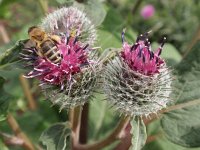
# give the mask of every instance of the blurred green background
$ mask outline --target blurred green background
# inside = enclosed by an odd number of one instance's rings
[[[167,37],[167,42],[165,45],[162,56],[164,57],[171,68],[178,64],[195,42],[200,36],[200,0],[194,0],[113,0],[79,0],[75,1],[71,0],[0,0],[0,56],[6,50],[11,47],[19,40],[28,39],[27,31],[30,26],[40,24],[43,17],[45,17],[44,11],[51,12],[59,7],[74,5],[78,7],[84,7],[85,11],[89,16],[97,28],[98,38],[96,46],[102,46],[102,51],[108,48],[121,48],[121,33],[123,28],[126,28],[125,39],[131,43],[135,43],[136,36],[147,31],[152,30],[150,36],[150,40],[154,49],[157,48],[163,36]],[[9,110],[17,119],[24,132],[36,143],[42,132],[52,124],[61,121],[66,121],[67,117],[67,112],[63,111],[59,114],[59,108],[55,106],[51,107],[50,101],[43,101],[46,100],[38,86],[38,81],[32,79],[28,80],[29,90],[37,106],[35,110],[31,110],[26,94],[23,83],[25,79],[20,78],[24,70],[20,69],[19,64],[9,64],[0,66],[0,75],[6,79],[4,87],[5,91],[13,97],[9,101]],[[90,102],[89,119],[89,141],[101,139],[106,136],[109,132],[116,124],[119,119],[118,114],[111,108],[107,105],[106,101],[100,101],[105,98],[101,94],[97,94],[95,100]],[[190,149],[173,144],[163,137],[151,142],[144,147],[145,150],[183,150]],[[152,16],[148,18],[144,18],[141,14],[142,9],[149,4],[153,6],[155,10]],[[0,120],[4,120],[0,122],[0,132],[13,134],[5,120],[5,114],[0,116]],[[148,126],[148,131],[150,135],[158,132],[161,130],[158,122],[154,122]],[[0,137],[0,150],[20,150],[20,146],[6,146]],[[109,150],[113,149],[118,143],[115,143],[105,149]],[[8,105],[7,101],[4,105]]]

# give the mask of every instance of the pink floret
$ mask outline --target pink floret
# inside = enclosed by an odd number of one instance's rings
[[[164,60],[161,59],[160,56],[164,43],[162,43],[155,53],[152,50],[151,52],[151,47],[149,42],[148,41],[147,37],[146,37],[143,35],[141,35],[138,39],[134,45],[130,45],[126,42],[123,42],[123,45],[121,55],[121,56],[126,64],[127,63],[129,67],[133,70],[145,75],[154,75],[155,73],[159,73],[160,66],[164,63]]]
[[[77,42],[75,38],[71,38],[67,40],[69,41],[63,42],[57,45],[58,49],[59,49],[62,56],[62,60],[61,60],[60,64],[55,64],[44,58],[38,56],[38,59],[34,62],[33,67],[34,65],[34,70],[30,72],[29,71],[28,77],[33,78],[31,77],[36,77],[40,79],[42,81],[48,83],[57,85],[61,85],[68,80],[69,81],[71,80],[72,76],[73,75],[80,72],[82,67],[89,64],[88,62],[87,51],[87,44],[85,47],[81,47],[79,43],[80,42]]]

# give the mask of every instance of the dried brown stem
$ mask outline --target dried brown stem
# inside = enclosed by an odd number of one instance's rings
[[[122,117],[116,128],[113,131],[113,132],[104,139],[95,143],[86,145],[76,145],[76,149],[79,150],[100,150],[105,147],[114,142],[114,141],[122,138],[123,132],[128,123],[130,119],[130,117],[126,116],[128,117]]]
[[[0,33],[2,37],[4,43],[6,44],[10,42],[10,39],[6,30],[3,24],[0,23]]]
[[[24,75],[20,75],[19,80],[20,78],[20,82],[22,86],[22,88],[24,92],[26,99],[27,97],[28,102],[28,106],[30,110],[34,110],[37,109],[37,105],[35,100],[34,99],[32,94],[30,90],[29,84],[27,79],[22,76]]]
[[[27,136],[23,133],[14,117],[13,117],[11,113],[8,113],[7,117],[7,121],[9,125],[13,131],[16,136],[22,139],[23,139],[24,142],[22,146],[25,148],[23,149],[30,150],[35,150],[34,146],[33,145]]]

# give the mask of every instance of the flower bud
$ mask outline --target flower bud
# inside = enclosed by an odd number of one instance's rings
[[[122,39],[123,45],[122,49],[121,54],[109,62],[106,67],[104,77],[104,90],[109,102],[120,112],[127,115],[136,115],[140,116],[144,115],[147,116],[151,113],[155,113],[165,107],[169,99],[171,91],[171,82],[172,80],[168,69],[164,60],[160,56],[164,42],[161,45],[155,52],[152,51],[150,43],[148,40],[148,33],[139,36],[137,39],[135,44],[131,45],[124,41],[124,31],[122,34]]]

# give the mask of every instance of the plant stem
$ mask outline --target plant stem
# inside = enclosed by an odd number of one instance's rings
[[[184,59],[191,50],[195,43],[199,40],[200,40],[200,25],[195,33],[194,38],[193,36],[192,40],[187,47],[187,48],[183,55],[183,57]]]
[[[85,103],[83,107],[83,109],[81,119],[80,134],[80,139],[79,139],[81,144],[86,144],[87,143],[87,139],[88,125],[88,121],[89,107],[89,103]]]
[[[7,121],[9,125],[13,131],[16,136],[22,139],[23,139],[24,142],[22,146],[25,148],[23,149],[30,150],[35,150],[34,146],[33,145],[29,139],[21,130],[17,122],[14,117],[13,117],[11,113],[8,113],[7,117]]]
[[[158,134],[148,136],[146,142],[147,144],[152,142],[156,140],[157,140],[157,139],[162,137],[162,133],[156,133]]]
[[[200,99],[195,99],[197,100],[194,100],[187,102],[175,105],[171,106],[166,109],[161,110],[161,113],[164,113],[169,112],[175,110],[181,109],[186,107],[193,106],[200,104]]]
[[[70,120],[72,127],[72,148],[75,149],[75,146],[79,144],[80,124],[81,120],[82,106],[78,106],[76,107],[71,109],[70,112]]]
[[[125,116],[127,117],[122,117],[116,128],[113,131],[113,132],[104,139],[98,142],[92,144],[84,145],[76,145],[76,149],[79,150],[100,150],[105,147],[114,142],[114,141],[119,139],[122,138],[123,133],[125,128],[129,122],[130,118],[129,116]]]
[[[171,111],[181,109],[187,107],[194,106],[200,104],[200,99],[195,99],[197,100],[194,100],[187,102],[171,106],[167,108],[160,111],[159,112],[157,115],[153,114],[150,115],[150,118],[152,119],[148,119],[144,118],[144,122],[146,125],[150,123],[159,117],[164,113],[171,112]]]
[[[25,95],[28,101],[28,106],[30,110],[35,110],[37,108],[36,101],[34,99],[30,90],[29,84],[27,79],[22,76],[24,75],[20,75],[20,78],[19,76],[21,84]]]
[[[46,0],[38,0],[38,2],[44,15],[46,15],[48,12],[48,1]]]
[[[142,2],[142,0],[136,0],[135,4],[132,10],[132,14],[135,15],[135,14],[137,11],[137,10]]]

